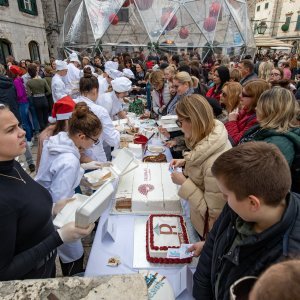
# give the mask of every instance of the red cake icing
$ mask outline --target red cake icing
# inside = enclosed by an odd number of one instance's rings
[[[183,259],[173,258],[152,257],[151,258],[149,249],[154,250],[160,250],[165,251],[167,252],[169,248],[180,248],[177,246],[158,246],[154,244],[154,237],[153,218],[158,217],[175,217],[179,218],[181,227],[182,233],[181,237],[179,237],[181,243],[188,244],[189,240],[186,229],[185,222],[182,216],[178,215],[156,214],[152,215],[150,215],[146,225],[146,257],[148,261],[153,263],[170,264],[178,264],[189,263],[192,261],[192,257]],[[150,238],[149,236],[150,233]]]

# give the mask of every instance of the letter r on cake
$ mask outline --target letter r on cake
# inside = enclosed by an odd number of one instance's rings
[[[167,224],[162,224],[160,225],[159,226],[160,230],[160,234],[165,234],[170,235],[172,234],[177,235],[177,232],[173,231],[174,228],[176,231],[176,227],[175,225],[171,226]]]

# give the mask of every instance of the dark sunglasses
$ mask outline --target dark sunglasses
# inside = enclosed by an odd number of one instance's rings
[[[100,139],[95,139],[86,134],[85,135],[85,136],[92,140],[94,143],[94,145],[98,145],[100,143]]]

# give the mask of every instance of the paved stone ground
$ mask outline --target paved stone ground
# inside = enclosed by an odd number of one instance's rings
[[[90,252],[93,240],[93,233],[92,236],[89,236],[84,239],[83,238],[84,254],[84,268],[86,267]],[[36,173],[37,172],[32,172],[32,173],[29,171],[27,163],[24,155],[22,155],[19,160],[22,165],[26,170],[31,177],[35,177]],[[37,152],[37,140],[34,140],[33,145],[31,149],[32,154],[34,162],[35,163],[36,162]],[[62,274],[60,265],[58,257],[57,256],[56,263],[56,277],[62,277]]]

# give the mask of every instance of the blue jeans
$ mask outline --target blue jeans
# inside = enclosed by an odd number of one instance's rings
[[[29,103],[19,103],[19,112],[21,117],[22,125],[22,126],[26,133],[26,137],[27,141],[31,141],[33,135],[32,134],[32,130],[30,125],[29,116]]]
[[[28,97],[29,105],[29,111],[31,115],[32,123],[32,127],[36,134],[37,133],[40,131],[40,126],[38,121],[36,112],[35,108],[33,104],[33,97]]]

